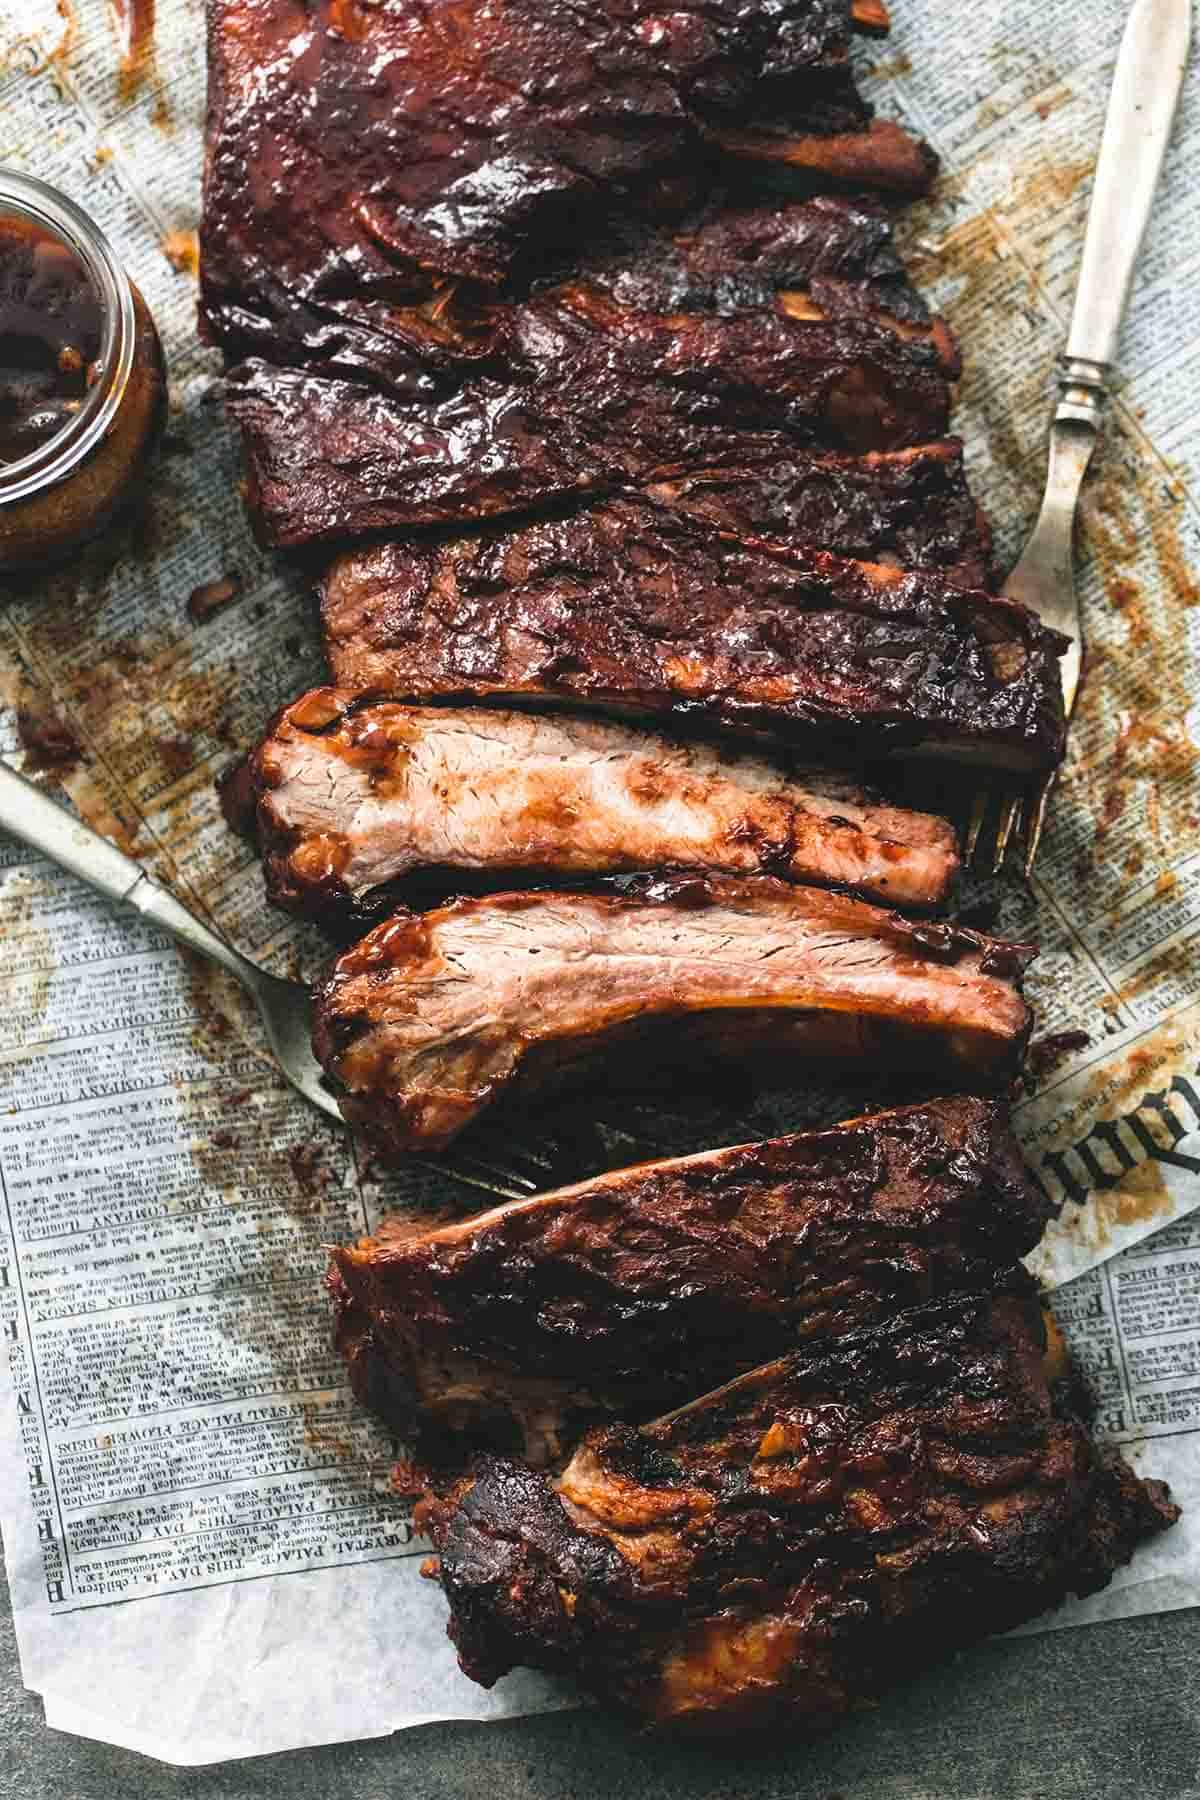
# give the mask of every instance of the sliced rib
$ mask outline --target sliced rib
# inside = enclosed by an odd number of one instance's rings
[[[547,240],[527,244],[521,267],[500,294],[475,283],[437,277],[409,293],[397,292],[394,280],[376,291],[368,280],[322,290],[305,298],[289,289],[259,311],[235,301],[210,308],[210,325],[230,360],[259,355],[269,363],[361,379],[411,399],[429,398],[483,363],[491,375],[521,373],[522,342],[535,335],[558,290],[584,283],[630,313],[739,315],[779,311],[787,316],[873,319],[899,332],[929,338],[948,375],[958,373],[958,350],[944,320],[932,318],[896,252],[891,218],[871,200],[824,195],[765,206],[735,192],[717,192],[675,218],[656,221],[634,212],[596,221],[581,258],[578,247]],[[522,309],[533,299],[539,307],[527,316]]]
[[[1014,1274],[1010,1290],[994,1297],[959,1298],[758,1369],[642,1431],[616,1425],[590,1435],[559,1480],[486,1456],[447,1499],[421,1509],[441,1557],[438,1572],[451,1608],[450,1631],[466,1673],[486,1686],[519,1663],[576,1677],[588,1690],[656,1725],[721,1735],[748,1728],[824,1729],[923,1667],[990,1633],[1008,1629],[1073,1595],[1101,1589],[1139,1543],[1178,1517],[1162,1485],[1139,1480],[1116,1456],[1098,1452],[1062,1384],[1047,1385],[1044,1331],[1032,1286]]]
[[[894,1061],[943,1070],[974,1086],[998,1085],[1014,1075],[1030,1022],[1017,982],[1033,951],[947,925],[918,925],[860,901],[772,880],[682,877],[639,882],[622,894],[517,893],[462,900],[423,915],[400,914],[375,929],[339,958],[317,997],[313,1047],[336,1084],[345,1116],[390,1151],[439,1148],[510,1090],[520,1099],[572,1079],[618,1076],[628,1086],[640,1065],[661,1079],[673,1067],[770,1057],[776,1079],[794,1076],[798,1057]]]
[[[281,545],[336,539],[395,526],[477,518],[654,479],[659,471],[708,464],[762,444],[814,446],[852,452],[893,449],[934,440],[946,430],[950,408],[945,346],[931,334],[908,333],[863,317],[830,318],[807,304],[800,319],[772,307],[736,313],[634,311],[588,280],[578,280],[501,311],[496,329],[504,338],[467,369],[429,370],[420,362],[408,384],[380,385],[250,360],[230,373],[227,403],[243,434],[250,504],[268,541]]]
[[[667,739],[624,722],[471,708],[422,708],[319,687],[283,709],[248,762],[249,808],[271,899],[336,931],[378,917],[400,898],[395,884],[419,875],[478,874],[496,884],[504,874],[555,878],[615,874],[667,866],[733,873],[773,873],[786,880],[848,887],[896,904],[933,905],[944,898],[959,868],[955,834],[946,820],[873,801],[859,786],[820,770],[792,772],[756,756]]]
[[[772,736],[803,746],[819,759],[855,760],[916,746],[1025,769],[1050,767],[1062,757],[1064,729],[1058,659],[1065,642],[1016,603],[960,588],[929,572],[909,572],[730,533],[651,500],[623,499],[592,507],[586,514],[444,540],[387,541],[337,558],[324,582],[323,613],[327,654],[338,686],[417,699],[529,700],[678,716],[709,728]]]
[[[639,1422],[811,1337],[836,1336],[950,1292],[985,1287],[1036,1243],[1052,1209],[1020,1158],[1002,1102],[958,1096],[865,1117],[829,1129],[628,1168],[432,1230],[398,1220],[360,1243],[333,1250],[328,1281],[338,1309],[337,1335],[356,1393],[402,1434],[420,1433],[424,1444],[449,1434],[515,1451],[538,1464],[554,1460],[601,1414]]]

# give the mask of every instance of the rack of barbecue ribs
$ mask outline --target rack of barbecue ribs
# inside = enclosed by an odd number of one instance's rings
[[[805,752],[852,762],[915,749],[1041,773],[1061,759],[1064,734],[1056,663],[1064,644],[1018,606],[993,596],[990,532],[966,485],[959,445],[946,439],[959,347],[907,278],[883,201],[927,186],[934,159],[892,123],[872,121],[855,88],[849,56],[854,33],[887,31],[888,12],[874,0],[795,0],[771,9],[738,0],[662,15],[605,3],[585,12],[514,0],[469,16],[448,0],[376,6],[361,0],[212,0],[201,319],[228,360],[227,402],[243,438],[249,507],[266,542],[338,552],[324,583],[327,648],[337,686],[394,699],[505,699],[671,714],[709,737],[733,730],[806,741]]]
[[[591,1423],[614,1418],[640,1423],[806,1341],[840,1335],[887,1319],[897,1310],[981,1287],[1035,1245],[1051,1212],[1044,1194],[1021,1160],[1000,1100],[956,1096],[852,1120],[833,1128],[638,1165],[437,1227],[387,1222],[374,1237],[332,1251],[329,1282],[337,1313],[337,1337],[357,1396],[432,1455],[441,1440],[506,1449],[540,1465],[561,1459]]]
[[[943,432],[958,350],[912,288],[892,247],[890,220],[871,199],[812,191],[846,184],[909,193],[927,185],[935,161],[895,124],[872,122],[848,67],[851,30],[886,28],[886,12],[871,1],[805,0],[767,10],[743,0],[658,16],[607,4],[588,12],[511,0],[469,18],[447,0],[382,8],[347,0],[214,0],[209,9],[210,86],[202,247],[202,325],[231,361],[229,404],[244,433],[251,504],[266,539],[287,546],[396,525],[464,521],[653,476],[682,461],[711,463],[751,437],[861,451],[913,445]],[[765,207],[752,180],[765,159],[804,175],[809,197]]]
[[[465,1217],[394,1221],[332,1252],[327,1283],[351,1386],[412,1452],[397,1472],[433,1542],[462,1668],[485,1685],[519,1664],[557,1672],[649,1723],[699,1731],[829,1726],[929,1661],[1103,1584],[1177,1509],[1089,1437],[1086,1401],[1022,1269],[1053,1211],[1011,1133],[1007,1106],[1032,1024],[1021,981],[1034,950],[944,920],[960,861],[951,824],[896,798],[894,757],[910,759],[906,801],[939,761],[1045,778],[1062,759],[1061,638],[996,590],[991,535],[949,428],[960,347],[908,280],[889,207],[927,188],[936,159],[897,122],[872,117],[851,72],[853,36],[889,29],[884,0],[714,0],[658,13],[631,1],[208,0],[210,80],[201,277],[201,330],[223,353],[255,530],[314,572],[331,681],[291,700],[222,785],[226,816],[261,850],[269,899],[323,927],[342,946],[314,997],[314,1047],[346,1118],[386,1162],[435,1157],[480,1120],[523,1135],[568,1092],[655,1095],[739,1075],[776,1086],[897,1069],[940,1097],[818,1129],[614,1170]]]
[[[1013,1080],[1031,1027],[1019,983],[1033,950],[953,925],[914,921],[847,896],[764,878],[670,875],[639,878],[618,893],[523,891],[459,900],[425,914],[397,913],[341,955],[316,995],[313,1045],[348,1120],[389,1153],[440,1149],[503,1098],[521,1102],[586,1081],[592,1090],[618,1079],[628,1089],[640,1073],[659,1084],[688,1070],[769,1064],[778,1086],[818,1061],[923,1069],[985,1091]]]
[[[822,1731],[939,1658],[1105,1585],[1139,1546],[1179,1517],[1163,1485],[1141,1479],[1089,1436],[1090,1402],[1029,1277],[1011,1260],[1036,1243],[1052,1210],[1013,1143],[1003,1102],[957,1097],[850,1121],[834,1129],[626,1169],[447,1225],[401,1224],[333,1253],[329,1274],[341,1348],[355,1392],[419,1448],[397,1477],[423,1496],[415,1518],[438,1552],[422,1571],[442,1583],[463,1671],[487,1687],[518,1664],[576,1678],[588,1692],[657,1727],[721,1736],[751,1728]]]
[[[485,1686],[519,1663],[572,1675],[593,1693],[656,1725],[723,1735],[750,1727],[825,1728],[940,1657],[1105,1584],[1138,1544],[1178,1516],[1159,1484],[1139,1480],[1118,1457],[1096,1451],[1067,1384],[1047,1379],[1045,1330],[1033,1284],[1016,1270],[989,1293],[955,1297],[770,1362],[643,1428],[612,1424],[586,1436],[559,1476],[486,1454],[444,1495],[421,1509],[439,1555],[428,1571],[443,1583],[462,1667]]]

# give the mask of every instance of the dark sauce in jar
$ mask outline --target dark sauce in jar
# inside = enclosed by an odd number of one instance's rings
[[[57,564],[100,533],[145,489],[149,461],[166,412],[166,374],[159,338],[147,306],[94,221],[69,198],[23,172],[0,167],[0,574]]]
[[[103,330],[103,307],[90,275],[73,249],[32,220],[0,211],[0,465],[17,462],[47,443],[77,417],[96,378]]]

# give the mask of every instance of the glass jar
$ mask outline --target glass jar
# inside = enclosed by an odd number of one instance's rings
[[[136,493],[165,416],[166,382],[161,344],[151,315],[98,227],[67,197],[29,175],[0,168],[0,572],[57,562],[103,529]]]

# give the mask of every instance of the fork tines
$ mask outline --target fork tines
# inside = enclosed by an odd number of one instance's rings
[[[977,787],[973,794],[963,853],[964,866],[979,875],[999,875],[1011,859],[1029,880],[1038,852],[1054,777],[1052,773],[1021,783],[1014,779],[1000,779],[993,787]]]
[[[563,1114],[549,1133],[544,1121],[514,1114],[504,1126],[475,1126],[441,1155],[414,1158],[421,1166],[496,1197],[519,1200],[668,1152],[667,1146],[650,1141],[643,1129],[630,1130],[610,1119],[586,1117],[578,1111]]]
[[[497,1197],[518,1200],[551,1189],[579,1176],[578,1162],[595,1159],[570,1155],[570,1147],[555,1138],[539,1138],[530,1127],[523,1128],[511,1121],[507,1129],[483,1129],[477,1126],[440,1155],[415,1158],[422,1166]]]
[[[516,1200],[525,1199],[553,1184],[552,1164],[528,1146],[509,1141],[502,1146],[475,1142],[469,1148],[456,1145],[441,1156],[421,1156],[414,1159],[424,1168],[437,1172],[465,1185],[500,1198]]]

